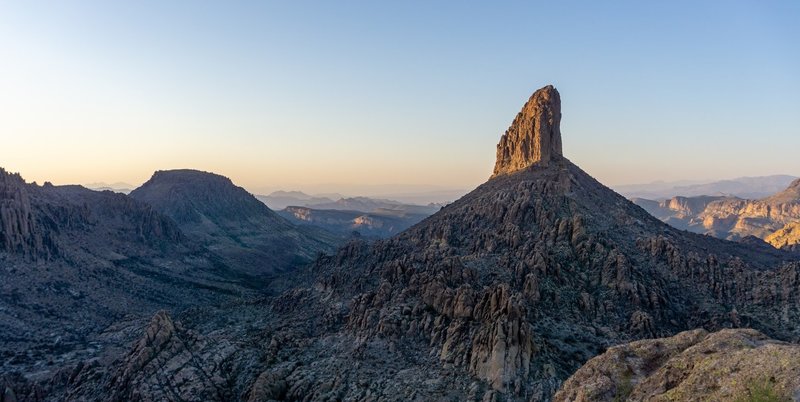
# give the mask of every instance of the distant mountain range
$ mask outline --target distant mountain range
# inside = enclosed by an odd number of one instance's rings
[[[257,196],[257,198],[289,220],[300,225],[316,226],[344,236],[363,236],[369,238],[383,238],[391,236],[417,223],[441,209],[442,205],[436,204],[421,205],[409,204],[393,200],[364,197],[341,197],[336,200],[326,197],[309,195],[298,191],[278,191],[265,196]]]
[[[688,197],[709,196],[730,196],[748,199],[756,199],[766,197],[782,190],[799,177],[787,175],[771,175],[773,176],[746,177],[708,182],[692,182],[688,181],[674,182],[657,182],[646,184],[623,185],[613,186],[614,190],[629,198],[644,198],[658,201],[678,196]]]
[[[130,193],[137,186],[122,182],[109,183],[101,182],[95,182],[93,183],[89,183],[84,185],[84,187],[97,191],[110,191],[119,193],[126,194]]]
[[[291,206],[277,212],[289,220],[299,225],[306,224],[319,227],[338,234],[349,237],[384,238],[392,236],[410,227],[428,217],[431,213],[416,213],[406,210],[377,208],[369,212],[338,209],[317,209],[306,207],[297,207]]]
[[[795,248],[800,241],[800,232],[797,228],[800,223],[800,179],[796,179],[785,188],[769,196],[753,200],[730,196],[697,196],[691,197],[677,196],[661,201],[637,198],[631,200],[654,216],[677,228],[731,240],[738,240],[752,236],[766,241],[776,247]]]

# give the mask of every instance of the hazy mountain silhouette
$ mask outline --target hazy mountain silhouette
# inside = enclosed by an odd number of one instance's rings
[[[774,175],[770,176],[747,177],[709,182],[657,182],[646,184],[620,185],[612,187],[618,192],[630,198],[641,198],[657,200],[663,200],[678,196],[687,197],[710,196],[729,196],[748,199],[757,199],[769,196],[784,189],[798,177],[787,175]]]

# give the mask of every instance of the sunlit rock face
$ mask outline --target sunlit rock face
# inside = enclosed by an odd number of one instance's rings
[[[791,395],[800,396],[800,345],[776,341],[753,329],[726,329],[713,333],[698,329],[680,333],[672,337],[639,341],[613,347],[601,355],[592,359],[566,381],[553,399],[557,402],[596,402],[616,400],[637,401],[697,401],[790,400]],[[775,398],[761,399],[751,396],[755,390],[754,386],[768,387]]]
[[[554,158],[562,155],[562,144],[560,128],[561,112],[561,103],[559,93],[551,84],[536,91],[525,104],[501,139],[497,146],[497,159],[492,177],[517,171],[535,164],[545,166]]]
[[[636,203],[653,215],[677,228],[710,235],[731,240],[739,240],[752,236],[762,239],[778,248],[794,245],[800,241],[792,228],[800,221],[800,180],[796,180],[784,190],[766,198],[751,200],[728,196],[706,196],[686,197],[676,196],[671,199],[659,202],[642,199],[634,199]]]

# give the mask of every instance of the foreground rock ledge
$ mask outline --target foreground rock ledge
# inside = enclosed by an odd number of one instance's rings
[[[574,401],[578,402],[623,400],[630,401],[723,401],[748,400],[757,393],[769,393],[785,401],[800,399],[800,345],[786,343],[770,339],[758,331],[750,329],[727,329],[712,333],[699,329],[680,333],[672,337],[634,342],[615,347],[589,361],[565,382],[553,399],[559,402]]]

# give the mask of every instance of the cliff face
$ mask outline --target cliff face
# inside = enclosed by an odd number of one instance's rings
[[[560,128],[561,112],[560,94],[553,86],[549,85],[536,91],[526,103],[503,136],[497,146],[497,160],[492,177],[517,171],[535,164],[545,166],[552,160],[562,156],[562,144]]]
[[[105,246],[116,241],[120,246],[131,242],[146,245],[181,243],[182,234],[174,222],[145,205],[118,193],[92,191],[79,186],[53,186],[47,183],[43,186],[28,184],[17,174],[11,175],[0,168],[0,249],[14,255],[21,255],[28,258],[49,260],[58,256],[79,258],[75,243],[88,241],[90,249],[97,250],[97,246]]]
[[[780,229],[787,224],[800,221],[800,196],[793,195],[790,197],[784,192],[774,196],[759,200],[729,200],[712,202],[697,217],[702,220],[704,228],[720,233],[727,233],[729,238],[735,239],[749,235],[753,235],[763,239],[772,233]]]
[[[10,253],[18,254],[33,258],[48,258],[57,253],[57,246],[54,239],[46,233],[42,233],[41,226],[37,224],[28,191],[28,186],[19,174],[10,174],[0,167],[0,250]]]
[[[796,180],[787,189],[769,197],[757,200],[747,200],[734,197],[712,196],[684,197],[674,197],[656,204],[643,198],[634,200],[637,204],[661,220],[677,228],[710,235],[731,240],[739,240],[751,235],[765,240],[782,238],[786,241],[777,241],[779,248],[798,243],[791,237],[782,236],[777,233],[785,227],[800,221],[800,180]],[[767,242],[775,244],[774,240]]]
[[[765,238],[764,240],[776,248],[797,249],[800,245],[800,221],[790,223]]]

